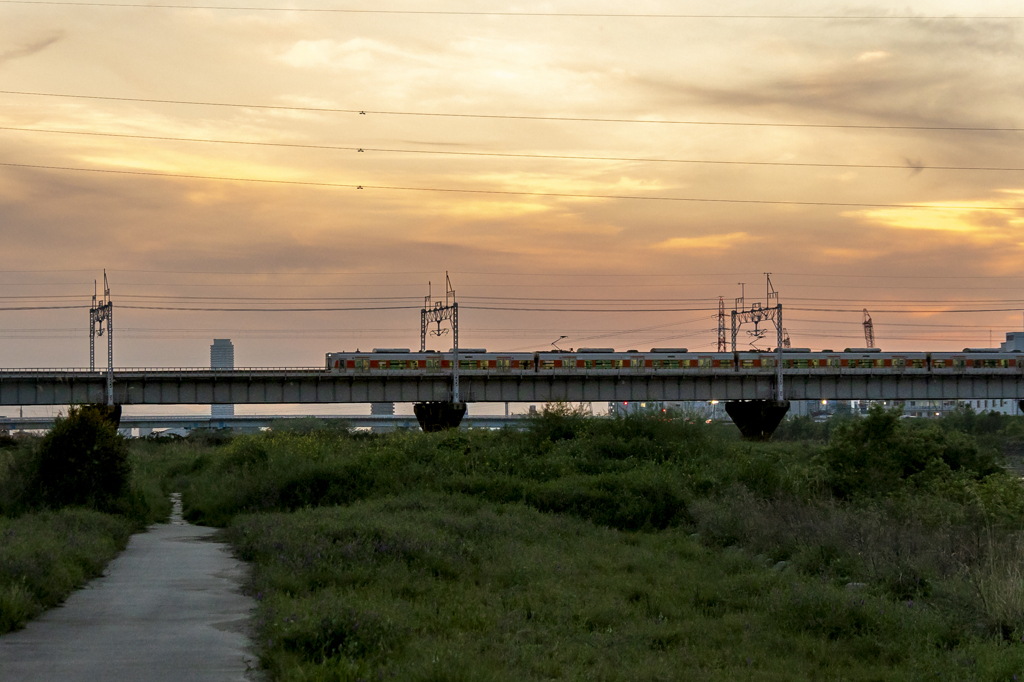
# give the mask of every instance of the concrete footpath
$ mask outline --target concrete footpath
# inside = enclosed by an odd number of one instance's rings
[[[176,498],[171,524],[150,527],[149,531],[132,537],[125,551],[110,563],[105,574],[70,596],[63,606],[47,611],[23,630],[0,637],[0,682],[231,682],[256,679],[257,664],[246,631],[254,601],[240,593],[245,566],[231,556],[226,546],[208,540],[215,530],[186,524],[181,519],[180,498]]]

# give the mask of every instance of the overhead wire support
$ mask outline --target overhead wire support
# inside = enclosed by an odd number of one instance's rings
[[[98,299],[97,283],[94,279],[94,293],[90,310],[90,370],[95,372],[95,343],[96,337],[106,334],[108,350],[107,357],[106,386],[106,402],[108,406],[113,406],[113,329],[112,314],[113,306],[106,271],[103,272],[104,288],[102,300]]]
[[[741,296],[735,300],[735,306],[731,313],[731,344],[733,354],[737,353],[737,336],[740,325],[753,323],[754,329],[748,333],[753,339],[752,344],[766,336],[766,330],[760,328],[761,322],[774,322],[777,336],[776,355],[776,400],[784,401],[783,364],[784,332],[782,314],[782,306],[779,302],[779,295],[772,285],[769,273],[765,273],[766,279],[766,306],[754,301],[747,310],[745,303],[745,287],[741,292]]]
[[[442,323],[449,320],[453,338],[452,357],[452,402],[456,404],[460,403],[459,379],[458,332],[458,304],[455,299],[455,291],[452,287],[448,273],[446,271],[446,288],[444,305],[439,301],[434,302],[428,285],[428,294],[424,299],[424,306],[421,312],[421,336],[420,353],[425,352],[429,324],[436,324],[436,330],[429,330],[430,335],[441,337],[449,331],[441,327]]]
[[[722,353],[727,352],[727,346],[725,324],[725,308],[724,299],[721,295],[719,298],[718,323],[718,343],[717,352]]]

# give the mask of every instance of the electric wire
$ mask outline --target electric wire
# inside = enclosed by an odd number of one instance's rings
[[[964,126],[802,123],[784,122],[764,122],[620,118],[463,113],[360,109],[239,103],[91,95],[5,90],[0,90],[0,94],[94,100],[236,108],[369,115],[454,118],[572,122],[660,124],[706,126],[797,128],[828,129],[939,131],[968,132],[1024,132],[1024,127]]]
[[[526,196],[530,197],[675,202],[682,203],[710,203],[744,205],[775,205],[813,207],[867,208],[893,208],[923,210],[954,210],[1016,212],[1024,211],[1024,206],[1018,207],[979,205],[884,204],[878,203],[712,198],[648,196],[638,195],[591,194],[558,192],[538,192],[503,190],[378,185],[313,181],[249,178],[112,169],[88,168],[0,162],[0,166],[26,169],[185,179],[192,179],[294,186],[364,190],[505,196]]]
[[[259,275],[264,276],[357,276],[436,275],[438,271],[307,271],[251,271],[239,272],[187,270],[127,269],[108,269],[110,273],[149,273],[169,274],[241,276]],[[642,277],[700,278],[713,277],[764,276],[764,272],[741,272],[735,273],[709,272],[665,273],[549,272],[528,272],[449,270],[454,275],[516,276],[531,277],[549,276],[554,277]],[[1024,275],[877,275],[795,272],[776,272],[771,274],[777,276],[823,278],[831,279],[846,278],[889,279],[897,280],[908,279],[939,279],[943,280],[960,279],[1024,279]],[[59,269],[55,270],[0,270],[0,274],[68,272],[93,272],[93,269]]]
[[[281,148],[345,151],[360,153],[387,153],[417,155],[429,155],[584,161],[600,161],[767,167],[838,168],[901,170],[916,172],[927,170],[947,171],[1012,172],[1024,172],[1024,167],[914,165],[908,164],[885,164],[757,161],[661,158],[643,157],[593,156],[559,154],[535,154],[519,153],[386,148],[352,145],[309,144],[148,135],[0,126],[0,130],[148,140],[204,143]]]
[[[1022,15],[931,15],[909,14],[839,15],[815,14],[745,14],[655,13],[544,12],[386,9],[333,8],[311,7],[289,7],[167,4],[157,3],[99,2],[83,0],[0,0],[0,4],[24,5],[159,9],[240,11],[390,15],[496,17],[579,18],[719,20],[764,20],[865,21],[936,21],[957,20],[962,21],[1017,20],[1024,19]]]

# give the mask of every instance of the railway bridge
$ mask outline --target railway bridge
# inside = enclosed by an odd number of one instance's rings
[[[321,368],[262,368],[222,370],[195,368],[126,368],[113,370],[112,403],[124,405],[146,405],[422,402],[450,401],[452,386],[450,375],[395,376],[384,374],[338,375]],[[775,374],[743,375],[728,370],[679,373],[613,373],[583,370],[569,374],[460,374],[461,394],[463,402],[638,401],[736,401],[775,399]],[[784,397],[789,400],[883,400],[1024,399],[1024,374],[1000,369],[940,374],[895,373],[887,368],[820,374],[797,370],[785,371]],[[108,402],[107,371],[79,369],[0,369],[0,406],[59,405]]]
[[[297,404],[413,402],[425,431],[458,424],[466,410],[460,406],[452,412],[452,378],[450,374],[338,374],[322,368],[260,368],[221,370],[198,368],[126,368],[100,371],[80,369],[0,369],[0,405],[17,406],[91,404],[136,405],[257,404]],[[570,373],[463,373],[460,377],[462,402],[582,402],[721,401],[746,437],[770,436],[788,408],[788,402],[777,401],[777,373],[743,373],[717,368],[707,370],[648,373],[631,371],[583,370]],[[883,400],[1024,399],[1024,374],[1004,368],[973,368],[969,371],[906,373],[883,367],[822,373],[797,369],[784,372],[784,396],[786,400]]]

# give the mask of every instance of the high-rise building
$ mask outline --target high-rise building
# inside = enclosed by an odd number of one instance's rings
[[[234,370],[234,348],[230,339],[214,339],[214,343],[210,348],[210,367],[214,370],[223,369]],[[234,405],[230,404],[216,404],[211,406],[211,417],[215,418],[222,417],[229,417],[234,416]]]

